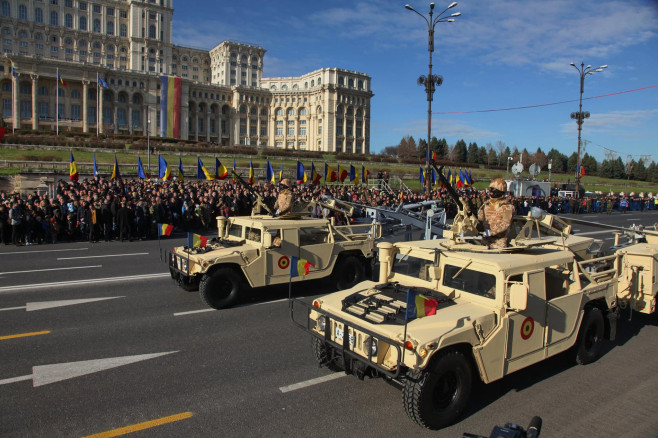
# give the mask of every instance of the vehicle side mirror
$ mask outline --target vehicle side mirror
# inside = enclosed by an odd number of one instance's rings
[[[509,294],[509,307],[517,311],[524,311],[527,307],[528,293],[528,289],[526,285],[518,283],[510,285]]]

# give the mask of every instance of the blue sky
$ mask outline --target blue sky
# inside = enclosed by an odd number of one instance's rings
[[[603,72],[586,77],[583,98],[593,97],[658,85],[658,0],[464,0],[448,12],[462,12],[453,23],[437,23],[432,70],[444,77],[443,85],[437,88],[432,106],[432,135],[454,144],[459,138],[483,146],[501,141],[510,147],[527,148],[531,154],[540,146],[545,153],[553,147],[570,156],[577,148],[577,126],[569,114],[578,110],[579,75],[569,62],[610,66]],[[174,44],[208,49],[227,39],[259,45],[267,50],[264,61],[264,77],[297,76],[324,67],[337,67],[366,73],[372,78],[371,123],[371,152],[380,152],[384,147],[398,144],[402,136],[411,135],[417,139],[427,137],[427,103],[424,88],[415,84],[419,75],[428,73],[427,26],[420,16],[404,8],[405,1],[337,0],[324,2],[293,0],[237,2],[221,0],[175,0],[174,5]],[[644,156],[658,162],[658,86],[653,88],[583,101],[583,110],[592,114],[583,124],[582,138],[588,141],[586,152],[601,160],[613,151],[625,161],[630,153],[636,160]],[[466,112],[548,104],[571,100],[576,102],[527,109],[473,113]],[[409,3],[420,13],[429,12],[429,2],[413,0]],[[451,1],[436,2],[435,12],[440,13]]]

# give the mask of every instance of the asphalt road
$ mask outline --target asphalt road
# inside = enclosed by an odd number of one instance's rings
[[[488,436],[494,425],[514,422],[526,426],[533,415],[539,415],[545,420],[541,437],[635,437],[658,436],[658,378],[653,360],[658,357],[657,317],[634,314],[632,321],[620,320],[618,340],[607,344],[603,358],[592,364],[578,367],[560,356],[520,371],[500,381],[476,387],[468,411],[459,423],[440,431],[426,431],[409,420],[403,410],[401,389],[380,379],[359,379],[318,368],[312,356],[309,336],[290,323],[286,286],[258,291],[238,307],[220,311],[205,309],[197,293],[180,291],[170,279],[166,265],[160,261],[158,242],[78,243],[26,247],[0,246],[0,437],[82,437],[118,429],[135,437],[228,436],[244,437],[373,436],[431,436],[460,437],[464,431]],[[625,226],[635,223],[649,225],[658,222],[658,213],[632,213],[610,215],[581,215],[577,218]],[[330,292],[327,282],[318,281],[293,285],[294,296],[310,298]],[[613,232],[577,225],[577,232],[612,242]],[[162,241],[162,249],[183,244],[184,238]]]

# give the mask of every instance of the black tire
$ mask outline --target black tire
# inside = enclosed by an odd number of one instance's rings
[[[462,352],[455,350],[451,350],[436,356],[424,371],[413,372],[407,376],[403,390],[403,402],[407,415],[418,424],[426,428],[436,430],[452,424],[462,413],[469,399],[473,381],[472,365]]]
[[[223,267],[214,270],[203,276],[199,284],[199,292],[202,299],[208,306],[217,309],[223,309],[232,306],[238,299],[242,285],[241,277],[232,269],[227,267]]]
[[[314,357],[320,366],[326,367],[332,371],[344,371],[343,367],[336,363],[332,356],[331,347],[329,347],[320,339],[314,336],[313,336],[311,340],[312,344],[312,350]]]
[[[365,276],[365,267],[363,262],[356,256],[350,255],[339,260],[333,270],[333,276],[337,289],[341,290],[350,288],[364,280]]]
[[[602,311],[598,308],[594,307],[586,311],[579,332],[575,348],[575,359],[578,364],[584,365],[595,361],[600,357],[604,336],[604,320]]]

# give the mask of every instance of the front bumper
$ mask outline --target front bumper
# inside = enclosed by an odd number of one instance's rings
[[[179,254],[173,253],[169,253],[169,257],[168,264],[171,271],[179,274],[180,275],[188,276],[192,275],[190,272],[190,268],[193,263],[188,257]]]
[[[352,360],[374,369],[391,378],[396,378],[400,376],[403,350],[399,342],[376,333],[362,326],[355,324],[300,300],[294,298],[291,303],[291,318],[294,324],[321,340],[339,356],[343,358],[343,364],[346,372],[353,373],[354,367],[349,365]],[[318,320],[321,316],[325,318],[324,331],[319,327]],[[296,317],[306,320],[299,322],[295,316],[295,305],[299,310]],[[373,355],[372,342],[377,344],[377,351]],[[303,317],[299,316],[300,312],[304,313]]]

